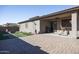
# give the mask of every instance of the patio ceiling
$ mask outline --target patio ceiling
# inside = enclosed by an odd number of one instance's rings
[[[67,19],[71,19],[71,14],[69,13],[64,13],[66,14],[62,14],[49,17],[41,19],[42,20],[48,20],[46,21],[50,20],[52,21],[55,20],[62,20]]]

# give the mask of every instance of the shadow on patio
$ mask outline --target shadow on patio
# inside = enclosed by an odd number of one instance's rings
[[[4,40],[0,40],[0,54],[48,54],[46,52],[40,49],[40,47],[36,46],[34,46],[24,41],[19,38],[12,35],[8,33],[6,37],[8,38]]]

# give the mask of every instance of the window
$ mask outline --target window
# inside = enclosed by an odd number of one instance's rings
[[[26,22],[25,25],[26,29],[28,26],[28,24]]]
[[[62,27],[71,27],[71,22],[70,21],[72,20],[68,19],[64,19],[66,20],[62,20]]]

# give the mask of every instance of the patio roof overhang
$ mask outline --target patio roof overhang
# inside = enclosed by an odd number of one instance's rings
[[[62,17],[66,15],[69,16],[67,15],[71,15],[71,13],[76,12],[78,12],[79,10],[79,6],[78,6],[76,7],[75,7],[67,9],[60,11],[49,14],[41,16],[40,15],[40,19],[43,19],[51,17],[56,18]]]
[[[40,19],[41,20],[45,20],[49,21],[58,20],[70,19],[71,19],[71,13],[65,13],[57,15],[44,18]]]

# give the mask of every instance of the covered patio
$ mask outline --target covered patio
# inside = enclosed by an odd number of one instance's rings
[[[77,11],[73,11],[69,12],[60,13],[47,17],[42,18],[40,21],[40,32],[43,33],[53,33],[57,34],[61,36],[65,36],[69,37],[78,38],[79,36],[79,32],[78,34],[79,30],[79,15],[78,17],[79,14],[78,9]]]

